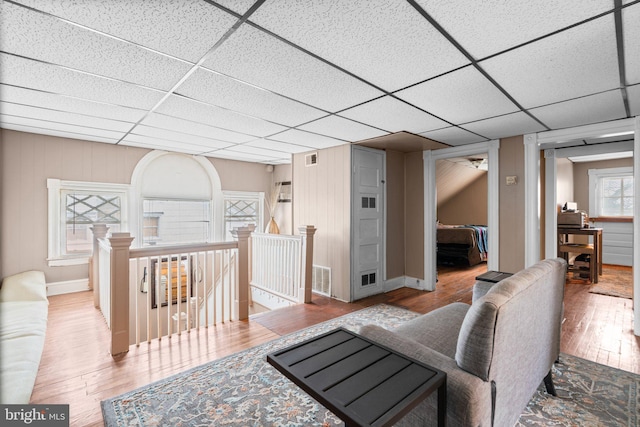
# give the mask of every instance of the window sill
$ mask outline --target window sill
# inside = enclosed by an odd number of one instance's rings
[[[632,223],[633,221],[633,217],[597,217],[595,218],[590,218],[589,221],[592,222],[605,222],[614,223]]]
[[[48,266],[51,267],[67,266],[82,265],[89,264],[89,255],[84,257],[74,258],[62,258],[48,259]]]

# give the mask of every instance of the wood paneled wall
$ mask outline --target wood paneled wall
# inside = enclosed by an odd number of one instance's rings
[[[314,225],[317,229],[314,239],[314,264],[331,268],[332,280],[332,297],[349,302],[350,296],[350,273],[351,193],[351,148],[348,144],[318,151],[317,164],[313,166],[305,166],[305,153],[294,154],[292,164],[293,186],[293,229],[303,225]]]

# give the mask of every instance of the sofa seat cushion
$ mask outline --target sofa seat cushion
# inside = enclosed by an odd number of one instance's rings
[[[48,311],[48,301],[39,302],[30,301],[0,302],[0,368],[1,387],[0,402],[4,404],[28,404],[35,382],[44,345]]]
[[[418,342],[438,352],[451,358],[455,356],[458,335],[466,314],[470,307],[468,304],[457,302],[434,310],[428,313],[406,322],[395,328],[394,332]]]

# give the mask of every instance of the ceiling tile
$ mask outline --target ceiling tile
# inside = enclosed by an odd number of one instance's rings
[[[237,18],[204,1],[196,0],[166,1],[147,0],[123,1],[66,0],[19,0],[24,4],[71,21],[180,58],[196,62],[237,22]]]
[[[339,113],[339,115],[392,132],[406,131],[416,133],[439,128],[447,125],[447,123],[405,103],[390,96],[386,96],[355,107]]]
[[[255,137],[219,128],[196,122],[154,113],[146,117],[142,122],[142,124],[158,128],[172,130],[187,134],[234,143],[243,143],[253,139]]]
[[[53,93],[72,96],[89,100],[136,108],[151,108],[162,98],[162,92],[157,91],[109,79],[101,78],[84,73],[6,54],[0,53],[0,62],[2,66],[2,72],[0,78],[1,83],[29,88]]]
[[[625,118],[626,114],[622,97],[620,90],[617,89],[612,91],[537,108],[528,111],[548,126],[553,129],[565,128],[575,126]]]
[[[203,151],[209,151],[213,149],[222,148],[234,145],[234,144],[227,142],[203,137],[150,126],[138,125],[131,132],[132,135],[142,136],[160,139],[167,141],[178,142],[183,144],[187,144],[194,147],[197,146],[201,147]]]
[[[85,138],[92,140],[91,136],[117,140],[122,137],[124,133],[120,132],[94,128],[86,126],[54,122],[31,118],[14,116],[4,114],[0,114],[0,125],[4,127],[5,123],[36,128],[44,130],[56,131],[61,132],[61,134],[70,138]],[[45,132],[37,132],[40,133],[47,133]]]
[[[615,33],[613,16],[609,15],[601,18],[479,63],[495,80],[521,104],[526,108],[530,108],[613,89],[619,86]]]
[[[287,153],[297,153],[309,151],[310,149],[315,147],[304,146],[295,144],[282,142],[269,139],[258,139],[245,144],[243,146],[250,147],[262,148]]]
[[[379,96],[384,94],[369,85],[287,44],[268,34],[245,24],[217,49],[203,66],[271,91],[328,111],[334,112]]]
[[[423,9],[433,18],[465,49],[476,59],[480,59],[566,27],[606,11],[613,9],[613,2],[609,0],[592,0],[584,2],[568,2],[564,0],[531,0],[515,3],[502,0],[485,0],[481,1],[471,0],[453,2],[445,0],[417,0]]]
[[[0,120],[0,124],[3,129],[13,130],[23,132],[46,135],[64,138],[76,139],[86,141],[90,141],[114,144],[116,144],[120,139],[109,138],[105,138],[98,136],[72,132],[55,130],[38,127],[8,123]]]
[[[640,24],[640,3],[624,8],[622,12],[624,47],[626,80],[626,84],[636,84],[640,83]]]
[[[351,142],[355,142],[366,139],[388,134],[387,132],[340,117],[336,116],[329,116],[299,127],[299,129],[317,133]],[[273,138],[278,138],[279,135]]]
[[[212,149],[198,144],[194,144],[186,142],[177,141],[154,137],[136,134],[129,134],[122,140],[121,145],[141,147],[145,148],[165,150],[190,154],[199,154],[210,151]]]
[[[25,105],[75,113],[115,120],[119,120],[134,123],[141,119],[146,111],[136,109],[118,106],[83,100],[75,98],[44,92],[5,85],[0,85],[0,100]]]
[[[629,101],[630,109],[631,116],[640,116],[640,84],[627,88],[627,92]]]
[[[318,149],[331,147],[345,144],[348,141],[333,138],[315,133],[302,131],[297,129],[291,129],[273,136],[270,139],[298,145]]]
[[[420,133],[424,137],[453,146],[482,142],[488,139],[457,127],[449,127],[441,129]]]
[[[464,124],[462,127],[490,139],[496,139],[500,138],[527,134],[547,130],[541,125],[525,113],[519,112],[510,114],[485,120]]]
[[[493,84],[474,67],[470,66],[439,77],[396,93],[397,96],[437,116],[454,124],[468,122],[518,111],[517,106],[512,102]]]
[[[231,111],[227,109],[207,104],[176,95],[172,95],[155,110],[157,112],[189,120],[200,122],[208,125],[244,133],[260,137],[267,136],[287,129],[286,127],[260,119]]]
[[[63,21],[48,15],[8,3],[3,2],[2,11],[4,15],[0,50],[9,53],[13,53],[46,62],[157,89],[170,90],[191,67],[188,63],[176,60],[129,43],[121,41]],[[148,69],[154,70],[151,74]]]
[[[178,88],[177,93],[227,109],[254,117],[290,126],[295,126],[321,117],[326,114],[321,111],[254,86],[249,85],[228,77],[203,69],[199,69],[194,73]]]
[[[131,122],[116,121],[107,119],[92,117],[86,115],[73,113],[63,112],[42,108],[4,102],[0,102],[0,113],[13,116],[64,124],[71,124],[81,126],[85,126],[100,129],[124,132],[128,131],[132,126]]]
[[[406,1],[371,2],[367,0],[357,0],[338,2],[331,0],[320,0],[311,2],[272,0],[266,2],[251,16],[250,20],[296,44],[388,91],[396,90],[464,65],[469,61],[456,49]]]

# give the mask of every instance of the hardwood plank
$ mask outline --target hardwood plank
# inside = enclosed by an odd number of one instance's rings
[[[100,312],[94,307],[92,293],[84,292],[50,297],[49,318],[44,351],[31,403],[70,403],[71,425],[90,426],[103,424],[100,401],[199,365],[268,341],[303,328],[373,305],[384,303],[424,313],[453,302],[471,303],[472,288],[476,276],[486,271],[486,264],[465,268],[439,267],[439,279],[436,291],[432,292],[403,288],[350,303],[315,295],[312,303],[253,315],[249,321],[230,322],[210,327],[131,347],[127,354],[114,359],[108,353],[109,332]],[[561,351],[570,354],[640,374],[640,338],[633,335],[632,300],[588,293],[589,286],[580,281],[570,281],[565,286],[565,318],[562,329]]]

